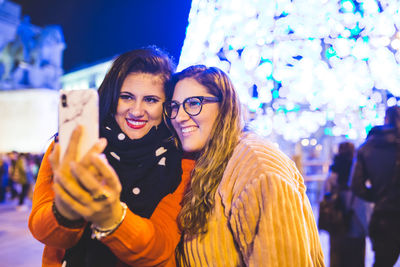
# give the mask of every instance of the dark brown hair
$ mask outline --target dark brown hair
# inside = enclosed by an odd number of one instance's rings
[[[150,46],[145,48],[132,50],[117,57],[113,63],[111,68],[108,72],[99,88],[100,123],[104,120],[107,115],[116,113],[121,87],[124,81],[127,76],[132,73],[147,73],[159,76],[164,84],[169,80],[175,68],[172,60],[165,52],[154,46]]]

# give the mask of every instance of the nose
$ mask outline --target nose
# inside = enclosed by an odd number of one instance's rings
[[[129,110],[130,113],[135,117],[142,117],[144,114],[144,110],[142,101],[134,101],[134,102],[131,106]]]
[[[186,112],[183,107],[183,105],[180,105],[178,111],[177,115],[175,119],[175,121],[179,123],[190,119],[190,115],[186,113]]]

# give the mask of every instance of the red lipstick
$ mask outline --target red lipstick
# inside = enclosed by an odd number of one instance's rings
[[[147,122],[146,120],[138,120],[130,119],[126,119],[126,122],[129,127],[133,129],[140,129],[144,127],[145,127],[145,126]]]

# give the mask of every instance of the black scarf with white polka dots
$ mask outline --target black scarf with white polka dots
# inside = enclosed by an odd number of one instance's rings
[[[118,174],[122,186],[121,201],[125,202],[134,213],[143,217],[149,218],[157,205],[162,198],[176,189],[181,179],[181,152],[176,148],[172,139],[170,138],[171,134],[164,123],[152,128],[147,135],[140,139],[130,140],[121,130],[114,118],[108,118],[101,128],[100,135],[108,140],[108,145],[104,152],[109,162]]]

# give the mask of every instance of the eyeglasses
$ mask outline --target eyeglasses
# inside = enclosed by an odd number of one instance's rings
[[[207,103],[214,103],[222,101],[217,97],[195,96],[184,99],[183,103],[183,108],[186,113],[191,116],[195,116],[199,114],[202,110],[202,106]],[[179,110],[181,103],[180,103],[176,101],[166,101],[163,105],[164,109],[164,113],[167,117],[171,119],[175,119],[179,111]]]

